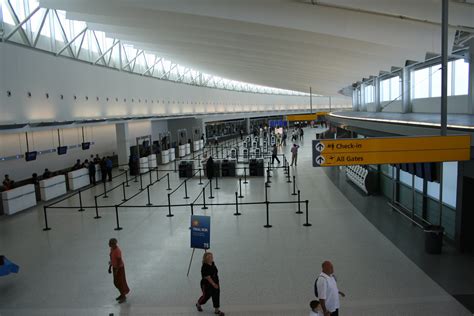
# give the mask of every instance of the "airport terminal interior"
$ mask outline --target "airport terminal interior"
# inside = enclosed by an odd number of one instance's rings
[[[474,315],[474,155],[474,0],[369,1],[323,0],[166,1],[162,0],[0,0],[0,299],[0,316],[119,315],[398,315]],[[209,267],[209,251],[218,270],[218,280],[202,272]],[[219,283],[220,306],[200,297],[218,293],[211,286]],[[338,288],[322,288],[319,280],[322,271]],[[311,314],[310,301],[319,300],[318,312]],[[335,270],[326,274],[329,260]]]

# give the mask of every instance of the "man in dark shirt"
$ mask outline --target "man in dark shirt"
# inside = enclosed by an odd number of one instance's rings
[[[47,179],[51,177],[51,173],[47,167],[44,171],[43,175],[42,176],[43,179]]]
[[[88,170],[89,174],[90,184],[96,185],[96,164],[95,164],[91,161],[88,165]]]
[[[108,178],[108,181],[112,181],[112,168],[113,166],[111,157],[107,157],[106,162],[106,166]]]
[[[4,188],[6,191],[12,189],[13,187],[13,185],[14,181],[10,179],[8,174],[6,174],[4,178],[3,184]]]
[[[274,163],[275,158],[278,162],[279,165],[280,163],[280,161],[278,157],[277,156],[278,149],[277,148],[276,144],[274,144],[272,150],[272,166]]]

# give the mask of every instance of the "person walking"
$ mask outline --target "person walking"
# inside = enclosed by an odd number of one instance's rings
[[[339,316],[338,312],[340,307],[339,296],[345,297],[345,294],[343,292],[339,291],[336,280],[334,276],[334,269],[332,263],[329,261],[324,261],[322,264],[322,271],[315,281],[315,294],[318,298],[324,316]]]
[[[102,182],[106,182],[107,176],[107,166],[106,159],[104,156],[100,161],[100,162],[101,176]]]
[[[118,302],[120,304],[126,301],[126,296],[130,291],[126,279],[124,264],[121,251],[117,244],[117,239],[112,238],[109,240],[110,254],[110,258],[108,272],[109,274],[113,273],[113,281],[115,286],[119,291],[120,295],[116,299]]]
[[[292,149],[291,147],[292,158],[290,166],[293,166],[294,163],[296,167],[297,165],[297,159],[298,149],[300,146],[295,143],[294,142]]]
[[[211,156],[207,159],[206,164],[206,171],[208,179],[211,180],[214,176],[214,162],[212,156]]]
[[[111,182],[112,180],[112,172],[113,164],[112,160],[110,156],[109,155],[106,159],[106,168],[108,177],[108,181]]]
[[[278,162],[279,165],[280,163],[280,161],[278,157],[277,156],[278,149],[277,148],[276,144],[274,144],[272,150],[272,166],[274,163],[275,158]]]
[[[197,303],[196,302],[196,307],[199,312],[203,312],[202,306],[212,297],[213,306],[217,315],[223,316],[226,314],[220,310],[220,287],[219,283],[218,270],[214,262],[213,258],[213,254],[210,252],[206,252],[203,256],[201,272],[202,278],[200,284],[202,290],[202,294]]]

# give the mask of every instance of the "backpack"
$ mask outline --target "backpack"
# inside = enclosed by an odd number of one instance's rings
[[[319,275],[316,279],[314,285],[314,292],[315,296],[319,298],[317,286],[317,282],[319,278],[321,275]],[[324,277],[323,277],[323,278],[327,279]]]

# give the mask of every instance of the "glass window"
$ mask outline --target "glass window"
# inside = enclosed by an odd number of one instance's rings
[[[380,98],[381,102],[388,101],[390,101],[390,79],[386,79],[386,80],[381,81]]]
[[[364,87],[364,91],[365,103],[373,103],[374,101],[374,86],[372,85],[368,85]]]
[[[400,170],[400,179],[401,183],[403,183],[407,185],[407,186],[411,188],[412,186],[412,175],[409,173],[402,170]]]
[[[443,165],[443,203],[455,208],[456,206],[457,186],[458,162],[444,162]],[[433,182],[428,182],[428,196],[429,196],[439,201],[439,183]]]
[[[431,97],[440,97],[441,95],[441,77],[442,73],[441,68],[441,64],[440,64],[430,67],[431,81]]]
[[[430,67],[426,68],[425,68],[413,71],[412,76],[412,85],[413,97],[414,99],[421,98],[428,98],[429,96],[430,71]]]
[[[401,97],[401,89],[400,84],[401,86],[400,78],[401,77],[397,76],[390,79],[390,100],[394,100]]]
[[[468,94],[469,74],[469,63],[465,62],[464,58],[454,61],[454,95],[464,95]]]

